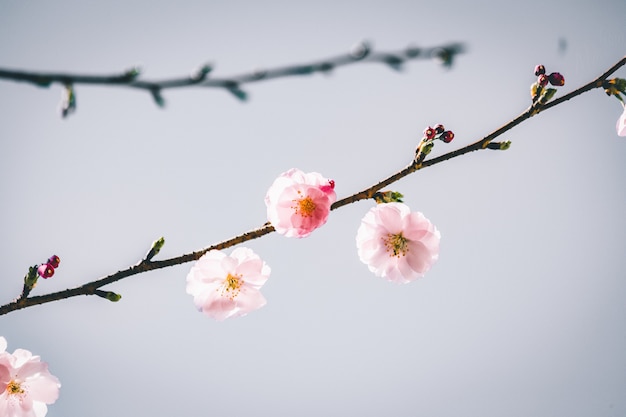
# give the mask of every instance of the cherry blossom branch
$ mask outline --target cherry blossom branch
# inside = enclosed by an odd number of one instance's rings
[[[395,70],[401,70],[404,63],[410,60],[421,59],[435,59],[450,68],[456,55],[465,52],[465,46],[460,43],[452,43],[435,47],[419,48],[412,45],[403,50],[388,52],[374,52],[369,43],[361,42],[353,47],[349,53],[305,64],[299,64],[269,69],[259,69],[252,72],[225,78],[208,78],[213,68],[212,64],[205,64],[188,76],[158,81],[139,80],[140,69],[132,68],[120,74],[110,75],[81,75],[77,74],[30,72],[0,68],[0,79],[30,83],[42,87],[47,87],[54,83],[62,84],[65,88],[62,106],[62,115],[66,116],[76,108],[76,97],[74,85],[78,84],[118,86],[140,89],[149,92],[158,106],[162,107],[166,104],[161,92],[166,89],[200,86],[198,87],[220,88],[229,92],[242,101],[247,99],[248,94],[239,87],[244,84],[284,77],[308,75],[318,72],[327,73],[336,68],[351,64],[368,62],[385,64]]]
[[[32,297],[28,297],[28,291],[23,291],[20,297],[7,304],[0,307],[0,315],[31,306],[47,303],[81,295],[96,295],[114,301],[118,301],[120,296],[112,292],[100,290],[101,287],[137,274],[185,263],[199,259],[204,254],[213,249],[225,249],[247,241],[259,238],[275,231],[274,227],[268,222],[260,227],[200,250],[165,260],[152,261],[164,243],[162,238],[154,242],[148,254],[136,264],[128,268],[78,287],[44,295]],[[387,186],[416,171],[477,150],[488,149],[502,150],[508,148],[509,142],[493,142],[494,139],[535,115],[577,96],[596,88],[601,88],[609,76],[626,64],[626,56],[597,78],[560,98],[546,104],[535,102],[528,109],[512,120],[481,139],[466,146],[429,160],[424,160],[433,146],[425,146],[423,140],[418,147],[415,157],[411,163],[398,172],[363,190],[337,201],[331,206],[331,210],[335,210],[348,204],[361,200],[373,198],[375,194]]]

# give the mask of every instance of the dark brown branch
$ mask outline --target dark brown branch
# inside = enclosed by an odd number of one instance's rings
[[[417,59],[436,59],[446,66],[450,66],[456,55],[465,52],[465,46],[460,43],[452,43],[436,47],[423,48],[409,47],[403,50],[394,52],[373,52],[367,43],[363,42],[353,47],[349,53],[305,64],[299,64],[264,70],[256,70],[252,72],[224,78],[209,78],[208,74],[213,68],[209,65],[205,65],[189,76],[158,81],[140,80],[138,69],[132,69],[117,75],[106,75],[102,76],[59,73],[30,72],[0,68],[0,79],[31,83],[38,86],[45,87],[57,83],[65,86],[81,84],[94,85],[117,86],[142,89],[151,93],[157,104],[161,107],[164,102],[160,94],[161,90],[176,88],[198,86],[212,88],[222,88],[232,93],[241,100],[246,100],[247,94],[239,87],[244,84],[284,77],[308,75],[319,72],[326,73],[338,67],[358,63],[380,63],[388,65],[395,70],[399,70],[404,62]]]
[[[416,171],[471,152],[483,149],[487,149],[489,144],[496,138],[534,115],[546,110],[592,89],[601,87],[604,80],[620,68],[626,64],[626,56],[593,81],[550,103],[543,105],[536,103],[514,119],[481,139],[464,147],[429,160],[424,160],[425,155],[419,155],[407,167],[368,188],[337,201],[331,206],[331,210],[335,210],[350,203],[371,198],[376,192],[406,176]],[[195,252],[160,261],[151,261],[146,258],[129,268],[100,279],[75,288],[39,296],[27,298],[20,298],[0,307],[0,315],[31,306],[59,300],[81,295],[93,295],[100,287],[120,280],[127,277],[152,270],[163,268],[196,260],[209,250],[214,249],[221,250],[272,233],[275,228],[266,222],[263,226]]]

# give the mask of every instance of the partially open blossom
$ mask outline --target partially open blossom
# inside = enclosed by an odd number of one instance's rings
[[[37,271],[39,275],[43,278],[49,278],[53,276],[55,271],[54,267],[51,264],[47,263],[46,264],[42,264],[38,267]]]
[[[265,199],[268,220],[277,232],[288,237],[296,237],[300,238],[308,236],[312,231],[326,223],[330,211],[330,207],[336,200],[336,194],[334,190],[335,181],[324,178],[321,174],[314,172],[306,173],[294,168],[280,175],[274,182],[267,192]]]
[[[402,203],[383,203],[371,208],[363,218],[357,233],[356,240],[359,257],[375,275],[397,283],[406,283],[423,276],[438,258],[440,237],[440,233],[430,221],[420,212],[411,212],[408,206]]]
[[[269,266],[256,254],[250,249],[239,246],[229,256],[218,250],[212,250],[204,254],[192,267],[187,277],[187,293],[193,296],[196,307],[205,314],[219,321],[230,317],[243,316],[252,311],[262,307],[266,304],[266,300],[259,290],[267,280],[271,271]]]
[[[626,136],[626,106],[624,106],[624,111],[618,120],[616,126],[617,134],[622,137]]]
[[[13,354],[6,352],[6,340],[0,336],[0,416],[7,417],[44,417],[47,412],[47,405],[55,402],[59,395],[60,384],[58,379],[49,373],[47,364],[40,361],[40,356],[33,356],[30,351],[22,349],[16,349]]]

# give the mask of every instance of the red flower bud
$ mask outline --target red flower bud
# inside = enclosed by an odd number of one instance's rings
[[[39,266],[37,271],[39,276],[46,279],[53,276],[55,271],[53,266],[47,263],[46,264],[42,264]]]
[[[565,81],[564,82],[564,78],[560,73],[556,72],[554,72],[547,76],[550,83],[551,84],[555,86],[563,86]]]
[[[58,267],[60,263],[60,258],[56,255],[52,255],[48,260],[48,264],[52,266],[54,268],[58,268]]]
[[[429,139],[433,139],[435,137],[436,133],[434,129],[430,127],[429,127],[425,129],[423,133],[425,138],[431,140]]]
[[[441,139],[446,143],[450,143],[454,138],[454,133],[451,131],[445,131],[442,136]]]
[[[440,134],[444,132],[445,130],[444,126],[441,124],[437,124],[434,129],[436,133],[436,134]]]
[[[544,74],[542,74],[538,76],[537,84],[538,83],[541,87],[545,87],[548,83],[548,77]]]
[[[534,74],[536,76],[538,76],[546,73],[544,65],[538,65],[535,67]]]

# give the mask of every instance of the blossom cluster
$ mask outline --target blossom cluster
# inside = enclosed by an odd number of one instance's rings
[[[56,255],[54,255],[49,258],[47,262],[40,265],[37,270],[38,275],[45,279],[49,278],[53,276],[56,268],[60,265],[60,258]]]
[[[359,257],[374,274],[393,282],[406,283],[424,275],[438,258],[440,233],[420,212],[411,212],[408,206],[398,201],[401,194],[393,192],[375,193],[389,198],[375,198],[379,204],[371,209],[364,217],[357,232],[356,242]],[[265,305],[266,301],[260,290],[269,278],[271,268],[249,248],[239,247],[229,255],[214,249],[201,256],[187,275],[187,293],[193,296],[194,303],[198,310],[219,321],[232,317],[243,316]],[[327,178],[316,172],[305,173],[297,169],[290,169],[275,179],[265,196],[268,220],[276,232],[287,237],[304,238],[326,223],[333,204],[336,200],[335,181]],[[424,131],[429,140],[439,139],[449,143],[455,135],[450,131],[446,131],[442,125],[437,125],[430,133]]]
[[[553,97],[557,90],[553,88],[546,88],[548,84],[559,87],[565,85],[565,80],[563,75],[557,72],[553,72],[546,75],[546,70],[545,65],[535,65],[534,74],[538,77],[536,82],[531,85],[531,98],[533,103],[545,104]]]
[[[6,351],[7,343],[5,338],[0,336],[0,417],[44,417],[47,412],[47,405],[55,402],[59,395],[60,384],[58,379],[49,372],[47,364],[41,361],[39,356],[34,356],[30,351],[23,349],[17,349],[11,354]]]

